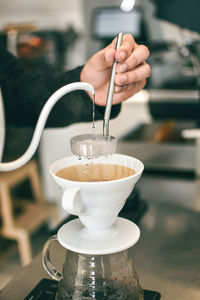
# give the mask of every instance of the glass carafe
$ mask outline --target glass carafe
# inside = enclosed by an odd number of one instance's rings
[[[70,250],[66,250],[66,258],[63,267],[62,273],[60,273],[52,263],[50,257],[50,245],[53,240],[57,240],[57,236],[54,236],[49,239],[45,245],[43,255],[43,264],[45,269],[51,277],[59,281],[58,286],[58,291],[56,295],[56,300],[122,300],[143,300],[143,291],[140,286],[137,274],[134,270],[132,262],[128,257],[128,250],[124,250],[120,252],[116,253],[101,255],[93,255],[76,253]]]

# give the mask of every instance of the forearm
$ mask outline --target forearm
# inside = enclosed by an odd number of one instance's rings
[[[2,87],[7,125],[26,126],[34,127],[44,105],[52,93],[62,86],[72,82],[80,81],[80,75],[81,67],[75,69],[62,74],[48,74],[41,72],[34,73],[25,70],[18,60],[7,52],[0,49],[0,86]],[[92,102],[86,92],[82,91],[76,91],[65,96],[56,104],[49,116],[46,126],[49,127],[63,127],[76,122],[92,121]],[[105,108],[96,106],[96,119],[103,119],[104,109]],[[115,117],[120,112],[120,106],[113,106],[111,117]]]

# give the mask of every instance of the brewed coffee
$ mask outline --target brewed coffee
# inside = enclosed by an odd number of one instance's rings
[[[114,164],[91,164],[93,163],[85,165],[85,164],[69,166],[59,170],[56,174],[58,176],[65,179],[74,181],[83,182],[95,182],[110,181],[124,178],[132,175],[136,173],[136,171],[131,168],[125,166]]]
[[[71,290],[65,286],[64,286],[59,281],[60,289],[56,295],[56,299],[63,300],[84,300],[82,299],[88,300],[92,299],[101,300],[143,300],[143,290],[139,287],[141,286],[134,286],[134,280],[127,285],[127,286],[122,283],[121,285],[107,280],[98,282],[99,280],[96,281],[95,284],[91,283],[91,287],[89,287],[85,289],[80,288],[75,290]],[[62,291],[61,293],[59,292]]]

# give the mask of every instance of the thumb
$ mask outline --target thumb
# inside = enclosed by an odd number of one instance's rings
[[[115,49],[110,47],[111,48],[108,48],[105,52],[105,66],[107,67],[111,67],[113,65],[115,58]]]
[[[115,37],[109,45],[105,48],[99,52],[100,56],[100,62],[104,68],[107,68],[112,66],[114,62],[116,53],[116,49],[117,37]],[[122,53],[125,54],[123,49],[123,52],[122,51],[120,52],[119,51],[119,55],[121,55],[120,53]],[[122,59],[120,56],[120,60]]]
[[[115,57],[115,49],[110,46],[112,45],[110,45],[105,48],[101,50],[94,55],[93,55],[92,59],[93,63],[92,64],[94,68],[97,71],[101,71],[106,70],[106,69],[111,67],[114,61]]]
[[[104,66],[107,67],[111,67],[113,64],[115,59],[115,55],[116,49],[117,38],[114,38],[110,44],[104,49],[101,51],[104,52]]]

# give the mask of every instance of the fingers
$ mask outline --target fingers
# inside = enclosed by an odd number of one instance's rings
[[[115,82],[116,86],[115,88],[115,92],[119,92],[123,90],[130,90],[134,83],[142,81],[150,76],[150,71],[151,73],[150,67],[146,62],[150,54],[148,49],[146,46],[137,44],[132,36],[128,34],[124,35],[122,44],[119,49],[115,53],[115,58],[118,62],[116,69]]]
[[[133,83],[129,85],[125,85],[121,87],[116,86],[115,89],[118,89],[118,88],[121,90],[117,91],[115,90],[115,92],[113,100],[113,104],[117,104],[122,102],[122,101],[126,100],[132,96],[137,93],[142,89],[143,89],[146,84],[146,79],[143,79],[143,80]]]
[[[120,73],[132,70],[143,62],[148,59],[149,55],[149,51],[147,47],[143,45],[137,45],[135,48],[125,60],[121,63],[118,62],[116,69],[116,73]]]
[[[120,47],[116,50],[115,55],[115,59],[118,61],[116,62],[122,63],[128,58],[136,47],[137,45],[132,35],[128,34],[125,34],[123,37],[122,43]]]
[[[151,72],[150,65],[145,62],[143,62],[134,69],[133,70],[122,73],[119,73],[115,75],[115,84],[119,86],[124,85],[126,85],[140,81],[149,77]]]
[[[103,50],[101,53],[102,57],[101,58],[101,63],[105,66],[109,67],[112,66],[113,63],[116,58],[117,62],[122,63],[130,56],[133,50],[137,45],[132,35],[128,34],[125,34],[123,37],[122,43],[118,50],[115,50],[117,39],[116,37],[109,46],[104,49]]]
[[[133,94],[137,91],[138,91],[145,86],[146,82],[145,78],[144,80],[143,80],[133,83],[121,86],[117,86],[116,84],[115,89],[114,93],[115,91],[116,95],[117,93],[121,93],[130,91],[132,95]]]
[[[117,38],[115,38],[112,42],[112,43],[102,50],[98,52],[98,58],[99,62],[95,61],[98,65],[98,69],[106,68],[107,67],[111,67],[115,59],[116,59],[118,63],[117,70],[116,68],[117,73],[124,72],[124,70],[120,71],[120,65],[124,65],[125,64],[127,68],[127,70],[130,70],[138,65],[148,58],[149,54],[148,48],[142,45],[139,46],[135,41],[132,35],[126,33],[123,37],[122,43],[119,49],[115,50],[115,49]]]

